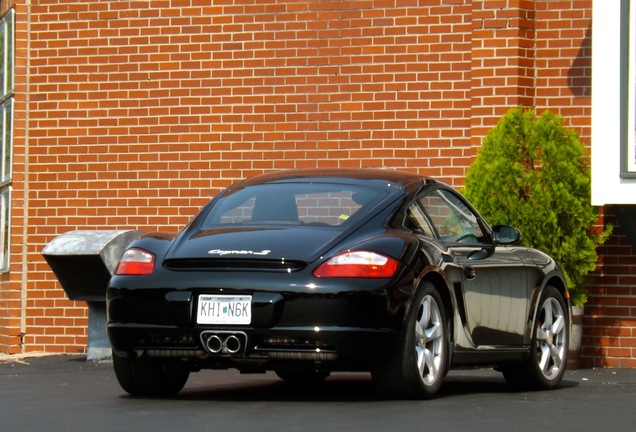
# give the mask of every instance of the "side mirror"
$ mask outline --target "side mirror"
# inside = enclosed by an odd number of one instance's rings
[[[503,245],[511,245],[520,243],[522,239],[521,233],[515,228],[505,225],[497,225],[493,227],[493,239],[495,243]]]

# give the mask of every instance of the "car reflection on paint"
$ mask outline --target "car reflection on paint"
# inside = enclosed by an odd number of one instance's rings
[[[133,395],[168,395],[180,392],[192,371],[235,368],[244,373],[273,371],[285,381],[319,381],[338,371],[369,371],[381,396],[424,399],[437,393],[449,368],[469,366],[496,367],[511,384],[523,389],[548,389],[559,385],[565,370],[570,323],[568,294],[563,273],[547,254],[520,245],[521,234],[511,226],[489,226],[460,194],[443,183],[413,174],[388,170],[368,169],[362,170],[289,170],[257,176],[232,185],[215,197],[177,236],[163,233],[147,234],[133,242],[123,255],[107,290],[108,324],[116,376],[123,389]]]

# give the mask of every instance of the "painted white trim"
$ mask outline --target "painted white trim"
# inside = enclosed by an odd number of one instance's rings
[[[636,139],[636,72],[632,66],[636,61],[635,28],[636,7],[630,7],[629,14],[629,55],[630,63],[628,77],[628,114],[627,118],[628,122],[627,129],[627,149],[625,149],[626,155],[625,166],[622,168],[630,173],[636,173],[635,147]]]
[[[620,31],[621,9],[619,0],[593,0],[592,39],[592,141],[591,145],[592,159],[592,205],[621,204],[636,204],[636,178],[621,178],[621,107],[620,98],[621,84],[620,55]]]

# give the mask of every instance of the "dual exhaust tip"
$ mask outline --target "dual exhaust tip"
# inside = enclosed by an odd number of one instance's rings
[[[208,352],[212,354],[235,354],[245,350],[247,339],[246,333],[238,332],[203,332],[201,335],[203,345]]]

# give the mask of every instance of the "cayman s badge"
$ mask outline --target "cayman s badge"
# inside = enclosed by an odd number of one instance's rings
[[[213,249],[209,251],[208,250],[208,254],[213,255],[217,255],[221,256],[228,255],[256,255],[261,256],[268,255],[272,250],[251,251],[253,250],[229,250]]]

